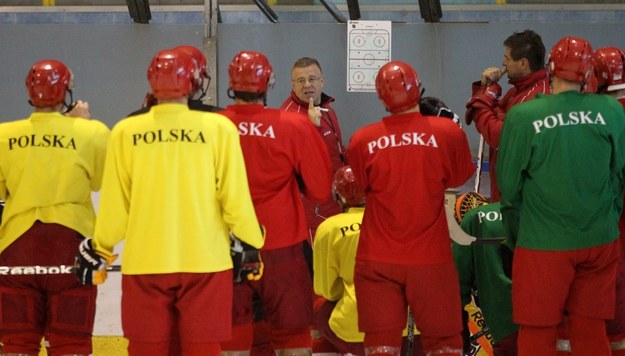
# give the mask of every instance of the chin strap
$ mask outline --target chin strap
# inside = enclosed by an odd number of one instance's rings
[[[207,74],[206,77],[204,77],[201,79],[202,81],[200,85],[200,90],[199,88],[200,93],[199,97],[195,100],[202,100],[206,95],[208,91],[209,86],[211,81],[211,77]]]
[[[73,110],[77,103],[73,101],[73,93],[71,89],[67,89],[68,94],[69,92],[69,97],[70,101],[69,102],[69,106],[65,100],[63,101],[63,105],[66,109],[62,112],[65,114]]]

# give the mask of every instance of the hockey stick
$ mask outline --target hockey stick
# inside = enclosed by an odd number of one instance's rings
[[[410,356],[413,354],[414,346],[414,331],[415,323],[413,315],[411,310],[409,310],[408,318],[407,335],[408,343],[407,345],[406,356]]]
[[[476,341],[476,340],[485,335],[491,332],[488,326],[484,326],[480,331],[470,336],[469,341],[470,342]]]
[[[447,191],[445,195],[445,210],[448,228],[452,240],[460,245],[467,246],[473,244],[481,245],[482,244],[500,244],[505,238],[503,237],[497,237],[481,239],[477,239],[476,237],[468,235],[458,224],[454,216],[455,196],[457,192],[451,191]]]
[[[43,266],[36,265],[34,266],[0,266],[0,275],[43,275],[66,274],[70,274],[74,273],[74,265]],[[121,265],[111,265],[106,268],[107,271],[112,272],[121,272]]]
[[[480,138],[478,150],[476,166],[476,176],[475,180],[474,191],[475,193],[479,193],[483,163],[483,157],[485,140],[483,135],[480,135]]]

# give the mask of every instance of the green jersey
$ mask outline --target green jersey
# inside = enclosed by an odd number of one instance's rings
[[[537,95],[536,99],[513,107],[507,114],[500,142],[499,161],[496,167],[500,185],[503,221],[507,237],[519,246],[530,249],[558,251],[579,249],[603,245],[616,240],[619,234],[617,225],[623,201],[623,172],[625,165],[625,113],[621,104],[615,99],[608,96],[569,91],[553,95]]]
[[[492,333],[494,341],[496,342],[518,331],[518,327],[512,320],[511,280],[505,276],[498,250],[499,244],[475,244],[467,246],[463,246],[453,242],[452,249],[459,276],[461,294],[463,305],[468,304],[471,300],[471,290],[476,288],[478,295],[478,305],[482,312],[485,320]],[[504,230],[500,210],[500,202],[472,209],[465,214],[460,226],[466,233],[479,239],[485,239],[504,236]]]

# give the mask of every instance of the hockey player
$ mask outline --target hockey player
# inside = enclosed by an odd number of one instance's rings
[[[605,47],[594,51],[593,58],[594,72],[599,93],[604,93],[615,98],[625,107],[625,52],[619,48],[613,47]],[[612,356],[625,356],[625,213],[621,213],[619,221],[619,227],[621,250],[621,256],[619,266],[619,271],[617,277],[615,318],[607,321],[606,326],[606,331],[611,344]]]
[[[319,331],[321,339],[332,345],[336,352],[344,354],[364,355],[364,349],[363,344],[364,334],[358,330],[358,322],[355,292],[353,280],[355,258],[366,199],[362,190],[355,181],[352,170],[349,166],[343,166],[336,171],[332,185],[332,191],[334,198],[344,212],[330,217],[321,223],[316,231],[313,248],[314,288],[316,294],[322,297],[315,301],[315,329]]]
[[[209,112],[217,112],[223,109],[215,106],[204,104],[202,100],[206,94],[211,80],[207,70],[207,61],[203,53],[194,46],[186,45],[181,45],[172,49],[178,51],[180,55],[185,55],[190,57],[194,63],[196,72],[193,77],[192,82],[192,88],[188,98],[188,105],[191,110],[195,110]],[[152,92],[146,94],[146,98],[141,109],[135,111],[127,116],[132,116],[147,113],[152,106],[158,103]],[[175,333],[172,342],[172,349],[170,353],[171,356],[176,356],[180,354],[179,342]]]
[[[615,299],[615,282],[619,257],[618,222],[623,200],[623,175],[625,167],[625,115],[619,102],[609,96],[580,93],[581,88],[592,72],[592,47],[586,40],[573,36],[561,38],[552,48],[548,62],[548,69],[552,81],[553,95],[539,95],[532,101],[515,106],[509,111],[503,130],[497,168],[502,196],[501,202],[504,226],[509,246],[515,246],[512,273],[513,319],[519,325],[518,348],[520,356],[555,355],[557,328],[566,310],[572,355],[611,355],[604,321],[614,317]]]
[[[332,190],[334,198],[344,211],[327,219],[319,225],[315,237],[313,249],[314,265],[314,286],[316,294],[322,297],[315,302],[315,326],[322,338],[332,346],[336,352],[343,354],[365,355],[363,344],[364,334],[358,330],[358,318],[355,291],[353,279],[355,259],[364,209],[366,201],[364,193],[355,180],[351,167],[345,166],[336,171],[332,186]],[[424,355],[419,336],[415,335],[412,355]]]
[[[308,234],[301,194],[313,201],[323,201],[329,196],[331,183],[331,165],[326,147],[312,124],[304,117],[298,114],[265,107],[267,93],[274,83],[273,68],[263,53],[251,51],[241,51],[235,55],[229,66],[229,95],[235,103],[226,107],[222,114],[230,118],[238,128],[249,179],[250,189],[258,218],[266,228],[267,234],[265,244],[261,251],[264,267],[263,278],[257,281],[243,281],[235,285],[233,338],[230,342],[222,343],[223,350],[237,354],[248,354],[252,346],[253,322],[253,295],[258,293],[267,320],[271,327],[271,343],[277,355],[309,355],[311,348],[310,326],[312,322],[313,288],[302,246],[306,242]]]
[[[504,41],[505,50],[503,64],[503,68],[489,67],[484,70],[480,80],[472,83],[472,96],[466,105],[465,122],[469,125],[474,122],[477,131],[482,135],[489,146],[490,180],[490,197],[493,202],[499,201],[499,193],[497,177],[495,170],[500,142],[500,136],[506,114],[513,105],[530,100],[538,93],[546,94],[550,93],[549,79],[544,65],[545,55],[545,47],[539,34],[529,30],[515,32]],[[502,88],[498,83],[505,73],[509,77],[509,82],[512,86],[501,99]]]
[[[180,339],[180,355],[220,355],[219,342],[231,337],[232,270],[229,231],[251,246],[258,248],[262,246],[263,240],[249,191],[246,171],[236,127],[223,115],[190,110],[186,104],[195,79],[195,66],[190,57],[174,50],[163,50],[154,56],[147,72],[151,89],[158,102],[147,113],[127,118],[117,123],[113,129],[108,150],[98,219],[93,240],[82,242],[77,258],[77,274],[85,284],[102,282],[105,277],[102,267],[112,260],[114,246],[125,239],[122,267],[122,324],[130,355],[168,355],[172,340]]]
[[[475,244],[468,246],[462,246],[454,242],[452,248],[457,270],[459,275],[461,296],[463,305],[471,303],[473,288],[477,293],[479,300],[478,306],[484,315],[484,319],[492,334],[494,342],[493,351],[493,356],[517,356],[517,336],[518,326],[514,324],[512,317],[511,280],[504,272],[504,267],[498,251],[499,244]],[[465,193],[458,198],[457,203],[456,215],[460,221],[461,228],[470,235],[480,239],[485,239],[505,236],[504,232],[499,202],[489,204],[482,195],[475,193]]]
[[[49,59],[39,61],[30,68],[25,81],[30,103],[35,109],[27,119],[0,124],[0,197],[5,203],[0,230],[0,266],[20,266],[0,278],[0,345],[2,355],[39,355],[42,336],[46,338],[48,355],[88,355],[92,353],[92,336],[97,292],[95,286],[82,286],[72,274],[58,274],[59,269],[69,269],[73,263],[75,252],[82,239],[93,234],[95,215],[90,193],[100,190],[107,143],[110,131],[103,123],[95,120],[63,116],[66,98],[72,89],[72,74],[65,64],[57,60]],[[47,274],[47,268],[38,266],[57,266],[57,274]]]
[[[366,193],[367,202],[356,259],[354,280],[358,302],[359,329],[365,333],[364,345],[367,355],[399,355],[402,339],[402,330],[407,319],[407,304],[413,312],[416,326],[420,331],[425,353],[462,356],[461,319],[461,308],[458,278],[452,258],[444,207],[445,189],[465,184],[474,171],[466,136],[458,126],[450,120],[424,116],[419,113],[420,87],[418,75],[410,65],[401,61],[391,61],[381,68],[376,77],[376,90],[389,115],[380,122],[363,127],[354,133],[347,151],[347,156],[357,181]]]

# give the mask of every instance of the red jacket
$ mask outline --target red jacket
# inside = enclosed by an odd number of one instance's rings
[[[499,147],[499,140],[506,114],[513,105],[533,99],[537,93],[549,94],[551,91],[549,79],[546,69],[542,69],[522,78],[510,79],[508,83],[514,86],[508,90],[503,98],[497,99],[502,91],[498,83],[484,86],[478,81],[472,84],[472,97],[466,105],[467,109],[465,118],[468,123],[475,122],[476,129],[484,138],[489,147],[489,160],[490,188],[491,200],[495,202],[500,200],[495,169],[497,161],[497,154]]]
[[[330,179],[333,179],[334,172],[345,164],[343,140],[336,113],[330,104],[335,99],[322,92],[321,99],[321,107],[330,110],[327,112],[321,112],[322,116],[320,121],[321,125],[316,128],[318,133],[325,143],[331,160],[332,168]],[[320,203],[303,198],[308,225],[311,230],[312,237],[318,225],[328,217],[341,213],[341,209],[332,196]],[[280,107],[281,110],[302,113],[308,121],[308,109],[309,103],[301,101],[292,90],[290,96]]]
[[[263,251],[290,246],[300,243],[308,238],[308,232],[303,205],[300,198],[302,194],[311,200],[318,201],[327,199],[330,195],[331,179],[331,168],[327,150],[322,140],[315,133],[314,126],[300,115],[279,110],[266,108],[259,104],[231,105],[220,113],[230,118],[238,128],[252,198],[258,221],[265,226],[267,234]]]

